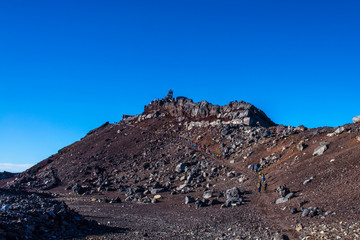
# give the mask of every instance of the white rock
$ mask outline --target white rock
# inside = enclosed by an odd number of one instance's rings
[[[336,135],[338,135],[345,131],[345,128],[344,127],[341,127],[337,128],[334,132]]]
[[[212,191],[206,191],[205,193],[204,191],[203,197],[204,199],[208,199],[212,197]]]
[[[241,184],[242,183],[246,181],[246,178],[244,177],[239,177],[238,180]]]
[[[323,142],[319,144],[321,145],[316,148],[315,149],[313,153],[313,156],[318,156],[323,154],[328,148],[328,143],[323,143]]]
[[[352,119],[354,123],[356,123],[360,122],[360,115],[358,116],[357,116]]]
[[[188,186],[187,185],[186,183],[184,184],[183,184],[177,187],[176,190],[180,191],[184,188]]]
[[[294,193],[290,193],[288,194],[284,197],[277,199],[275,203],[278,204],[280,204],[286,202],[291,198],[293,197]]]

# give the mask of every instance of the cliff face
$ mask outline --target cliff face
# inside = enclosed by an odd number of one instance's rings
[[[236,123],[251,126],[257,126],[270,127],[276,124],[268,118],[265,113],[251,104],[243,101],[237,102],[231,102],[227,105],[221,106],[212,104],[205,101],[194,103],[192,99],[184,98],[186,97],[171,98],[167,97],[160,100],[156,100],[152,102],[147,106],[145,108],[144,114],[164,113],[173,117],[183,117],[192,120],[214,120],[218,119],[224,121],[236,120]]]

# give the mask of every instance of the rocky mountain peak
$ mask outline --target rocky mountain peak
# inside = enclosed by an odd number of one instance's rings
[[[263,111],[251,104],[243,101],[233,101],[224,106],[214,105],[206,101],[202,101],[196,103],[191,99],[184,97],[173,97],[173,92],[171,89],[165,98],[152,101],[149,105],[145,106],[143,116],[155,115],[158,116],[162,114],[177,118],[181,118],[194,121],[210,120],[219,120],[227,122],[231,121],[232,123],[253,126],[259,126],[268,127],[276,125]]]

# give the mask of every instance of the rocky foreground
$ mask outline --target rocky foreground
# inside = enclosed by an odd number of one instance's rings
[[[360,218],[359,160],[360,154],[360,118],[354,118],[354,123],[334,128],[328,127],[309,129],[303,126],[294,127],[275,124],[260,110],[246,102],[232,102],[225,106],[212,105],[206,102],[194,103],[189,99],[183,97],[175,99],[170,94],[163,99],[154,101],[145,107],[144,113],[136,116],[124,116],[124,120],[115,124],[107,123],[91,131],[81,140],[61,150],[25,172],[1,182],[8,192],[4,193],[2,203],[4,218],[3,233],[15,232],[9,228],[17,226],[16,233],[36,233],[33,238],[59,238],[70,237],[92,239],[211,239],[358,239],[360,232],[359,222]],[[58,200],[47,200],[36,194],[27,194],[23,191],[35,191],[56,194]],[[11,219],[10,201],[15,205],[14,209],[21,209],[22,217]],[[26,206],[42,206],[32,219],[26,216],[31,213]],[[45,220],[55,224],[54,229],[48,225],[32,228]],[[96,221],[105,231],[100,232],[87,220]],[[66,205],[80,213],[84,218],[69,210]],[[20,219],[19,225],[14,224]]]
[[[0,202],[1,206],[0,213],[0,239],[55,239],[80,236],[89,230],[95,229],[98,225],[94,222],[89,222],[77,213],[67,207],[66,202],[53,200],[52,197],[47,194],[38,194],[21,191],[0,189]]]

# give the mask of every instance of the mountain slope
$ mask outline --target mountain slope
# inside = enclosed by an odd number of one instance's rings
[[[87,204],[92,205],[93,198],[99,199],[103,196],[111,200],[120,197],[124,202],[125,209],[106,205],[95,205],[107,212],[116,211],[136,222],[135,227],[106,213],[105,218],[110,218],[120,227],[139,229],[148,226],[147,236],[162,230],[164,239],[171,232],[182,232],[185,239],[195,233],[202,237],[215,236],[229,238],[241,237],[247,239],[256,236],[266,240],[279,231],[291,238],[297,238],[300,234],[334,238],[338,236],[357,239],[359,228],[356,224],[359,220],[360,195],[358,174],[360,151],[359,135],[360,123],[346,125],[341,128],[328,128],[307,129],[302,126],[297,127],[276,125],[260,110],[246,102],[232,102],[225,106],[212,105],[204,101],[195,104],[189,99],[182,97],[174,99],[171,92],[163,99],[154,101],[144,108],[144,113],[136,116],[124,116],[123,120],[115,125],[107,123],[91,131],[82,139],[67,147],[23,173],[16,179],[8,183],[8,188],[19,188],[47,190],[84,199],[84,203],[78,201],[74,208]],[[249,165],[258,165],[268,185],[266,191],[257,192],[258,174],[250,169]],[[284,200],[275,190],[285,183],[291,195]],[[160,228],[154,221],[137,218],[139,214],[165,222]],[[158,203],[158,213],[153,212],[147,203]],[[134,238],[135,230],[121,237]],[[181,229],[173,227],[182,221],[185,226]],[[208,229],[209,234],[194,229],[195,225],[200,229]],[[184,213],[176,220],[170,216]],[[130,210],[135,203],[139,212]],[[284,203],[275,204],[276,199]],[[184,204],[185,196],[189,204]]]

